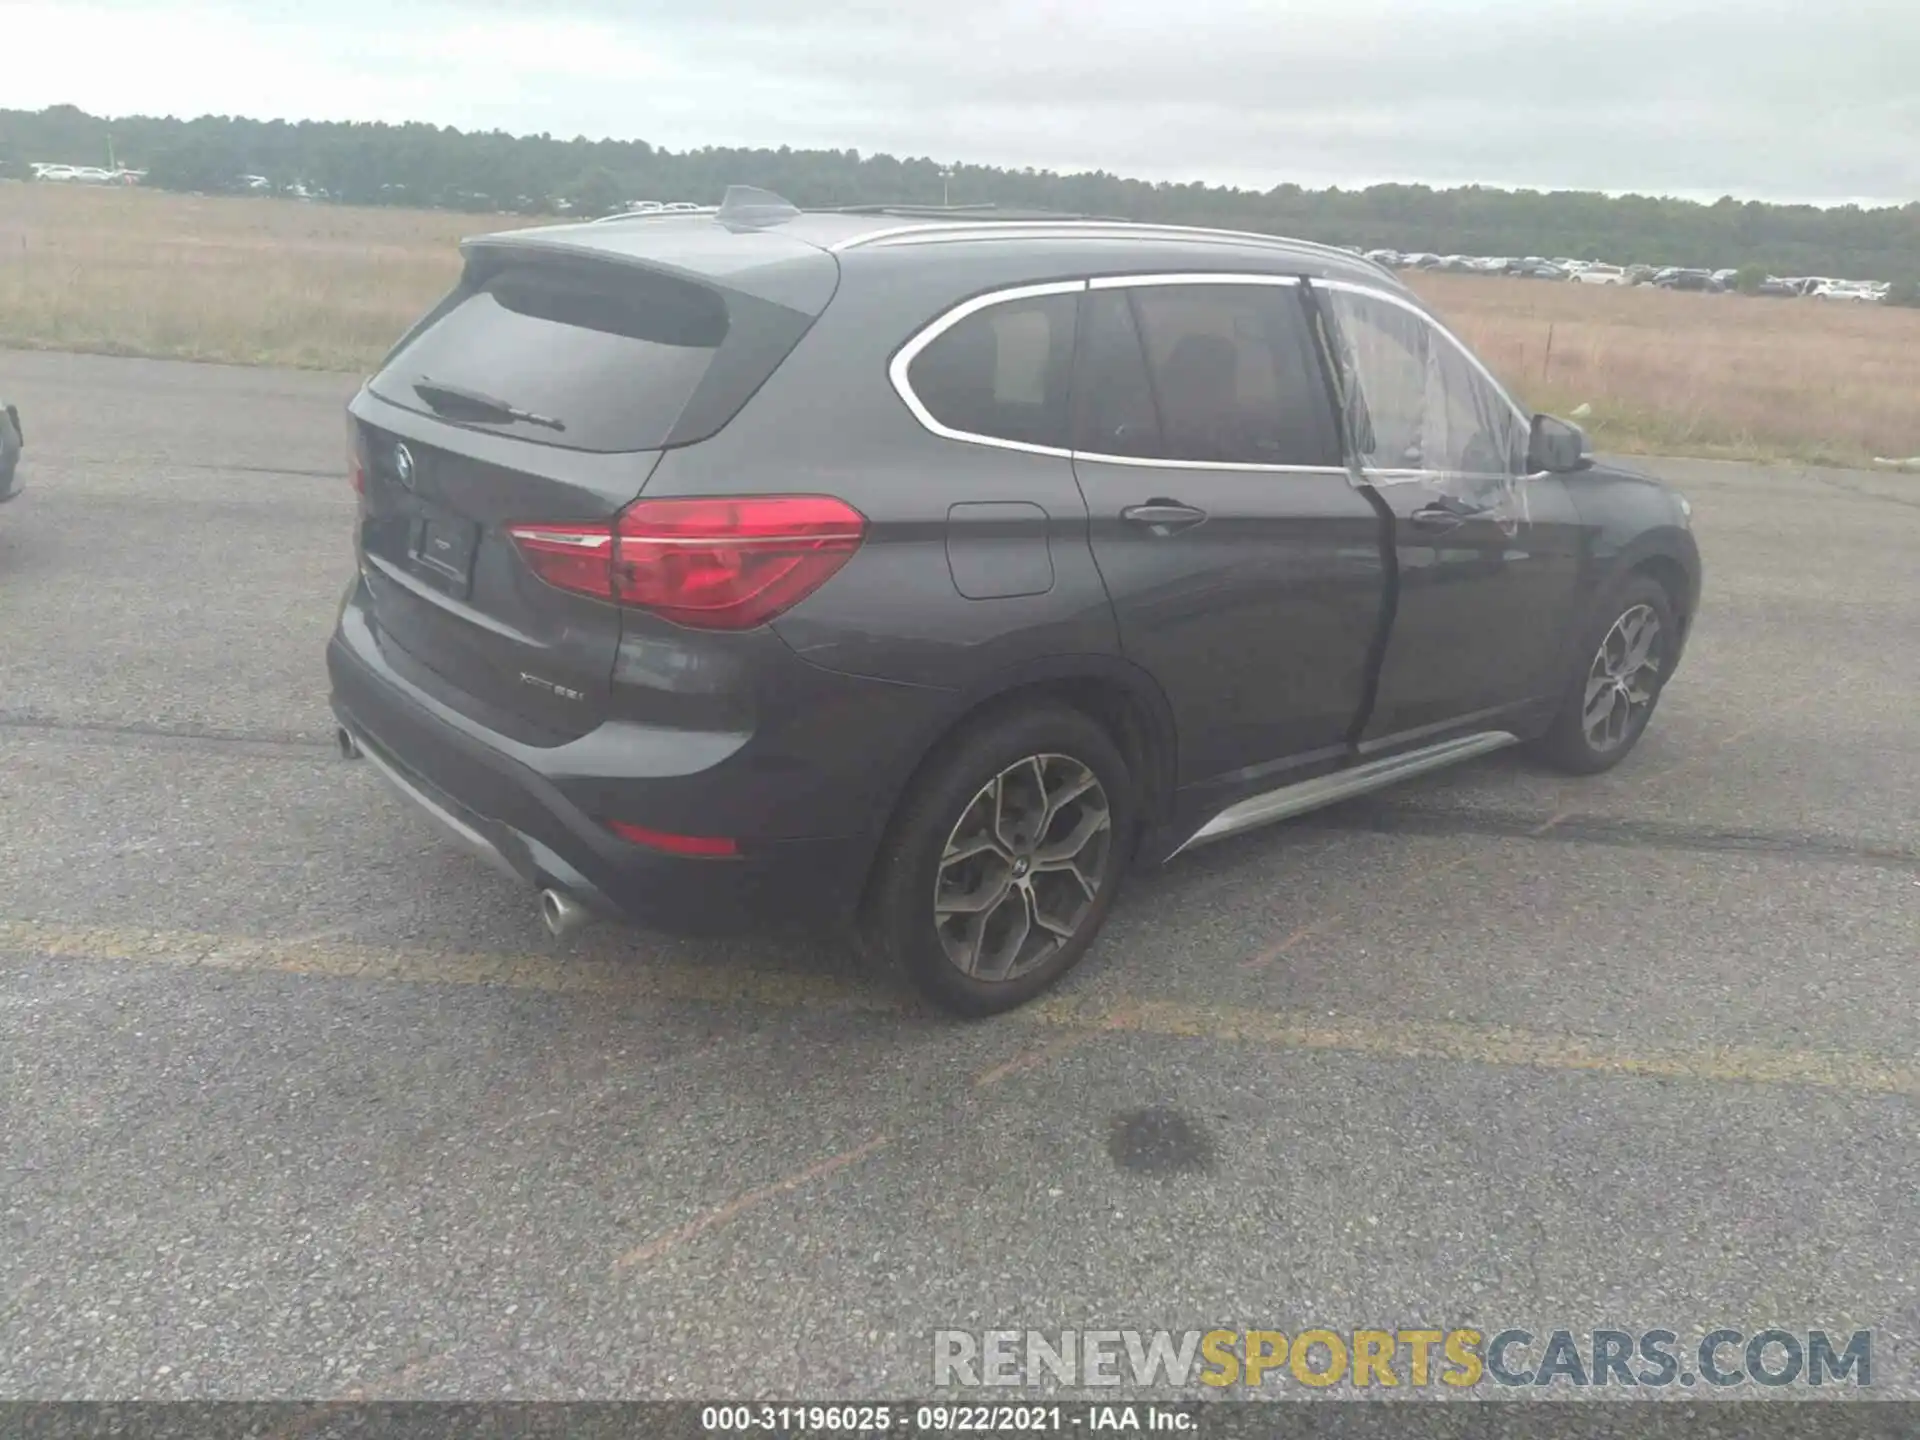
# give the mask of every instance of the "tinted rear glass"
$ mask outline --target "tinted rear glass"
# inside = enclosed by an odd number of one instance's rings
[[[1337,431],[1299,296],[1291,287],[1210,284],[1136,287],[1129,292],[1158,402],[1163,454],[1167,458],[1235,464],[1336,466],[1341,458]]]
[[[1068,396],[1071,376],[1077,294],[1057,294],[996,303],[958,322],[932,342],[909,366],[908,383],[935,421],[967,434],[1059,448],[1066,448]]]
[[[424,328],[404,342],[370,384],[374,392],[395,405],[544,444],[601,452],[645,450],[701,439],[721,427],[784,358],[807,327],[810,318],[786,308],[636,267],[566,263],[545,259],[496,265],[464,281]],[[496,411],[458,398],[462,395],[499,403]]]

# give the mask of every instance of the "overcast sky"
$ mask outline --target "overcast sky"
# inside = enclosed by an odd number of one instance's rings
[[[461,127],[643,139],[675,150],[712,144],[823,147],[1268,188],[1285,180],[1312,187],[1398,180],[1866,204],[1920,201],[1920,0],[1157,0],[244,0],[0,0],[0,105],[33,108],[64,101],[94,112],[436,122]]]

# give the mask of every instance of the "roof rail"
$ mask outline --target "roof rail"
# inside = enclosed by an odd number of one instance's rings
[[[1037,221],[1120,221],[1121,217],[1059,211],[1038,207],[1012,207],[990,201],[955,205],[940,205],[913,203],[866,203],[832,208],[829,213],[933,219],[977,219],[1001,222]]]
[[[960,222],[942,225],[902,226],[868,232],[845,240],[832,248],[844,250],[889,243],[910,243],[920,236],[930,241],[976,238],[1009,238],[1055,230],[1067,234],[1101,231],[1131,235],[1191,236],[1263,245],[1296,252],[1304,251],[1361,265],[1401,284],[1392,269],[1336,245],[1261,232],[1107,219],[1101,217],[1061,216],[1040,219],[1003,219],[983,224]]]

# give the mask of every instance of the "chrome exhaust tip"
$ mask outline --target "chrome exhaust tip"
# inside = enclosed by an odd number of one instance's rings
[[[588,924],[594,918],[588,908],[575,898],[558,889],[545,888],[539,894],[539,910],[542,921],[549,933],[558,939]]]
[[[357,740],[345,726],[339,726],[336,731],[336,744],[341,758],[347,760],[356,760],[362,758],[362,750]]]

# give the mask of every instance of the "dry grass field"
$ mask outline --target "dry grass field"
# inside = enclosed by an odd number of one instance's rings
[[[1409,281],[1529,404],[1561,414],[1588,403],[1593,413],[1583,421],[1601,447],[1654,453],[1858,464],[1877,456],[1920,457],[1920,310],[1831,302],[1594,286],[1476,276],[1421,274]]]
[[[462,235],[528,223],[519,217],[348,208],[268,199],[187,197],[154,192],[0,183],[0,345],[363,371],[450,282],[459,268],[454,243]],[[1532,405],[1565,413],[1584,403],[1597,445],[1617,450],[1858,464],[1874,456],[1920,456],[1920,311],[1433,274],[1412,282]]]
[[[138,190],[18,183],[0,185],[0,345],[355,371],[375,364],[399,333],[453,282],[460,268],[455,243],[465,235],[527,223],[523,218],[334,206],[264,198],[193,197]]]

